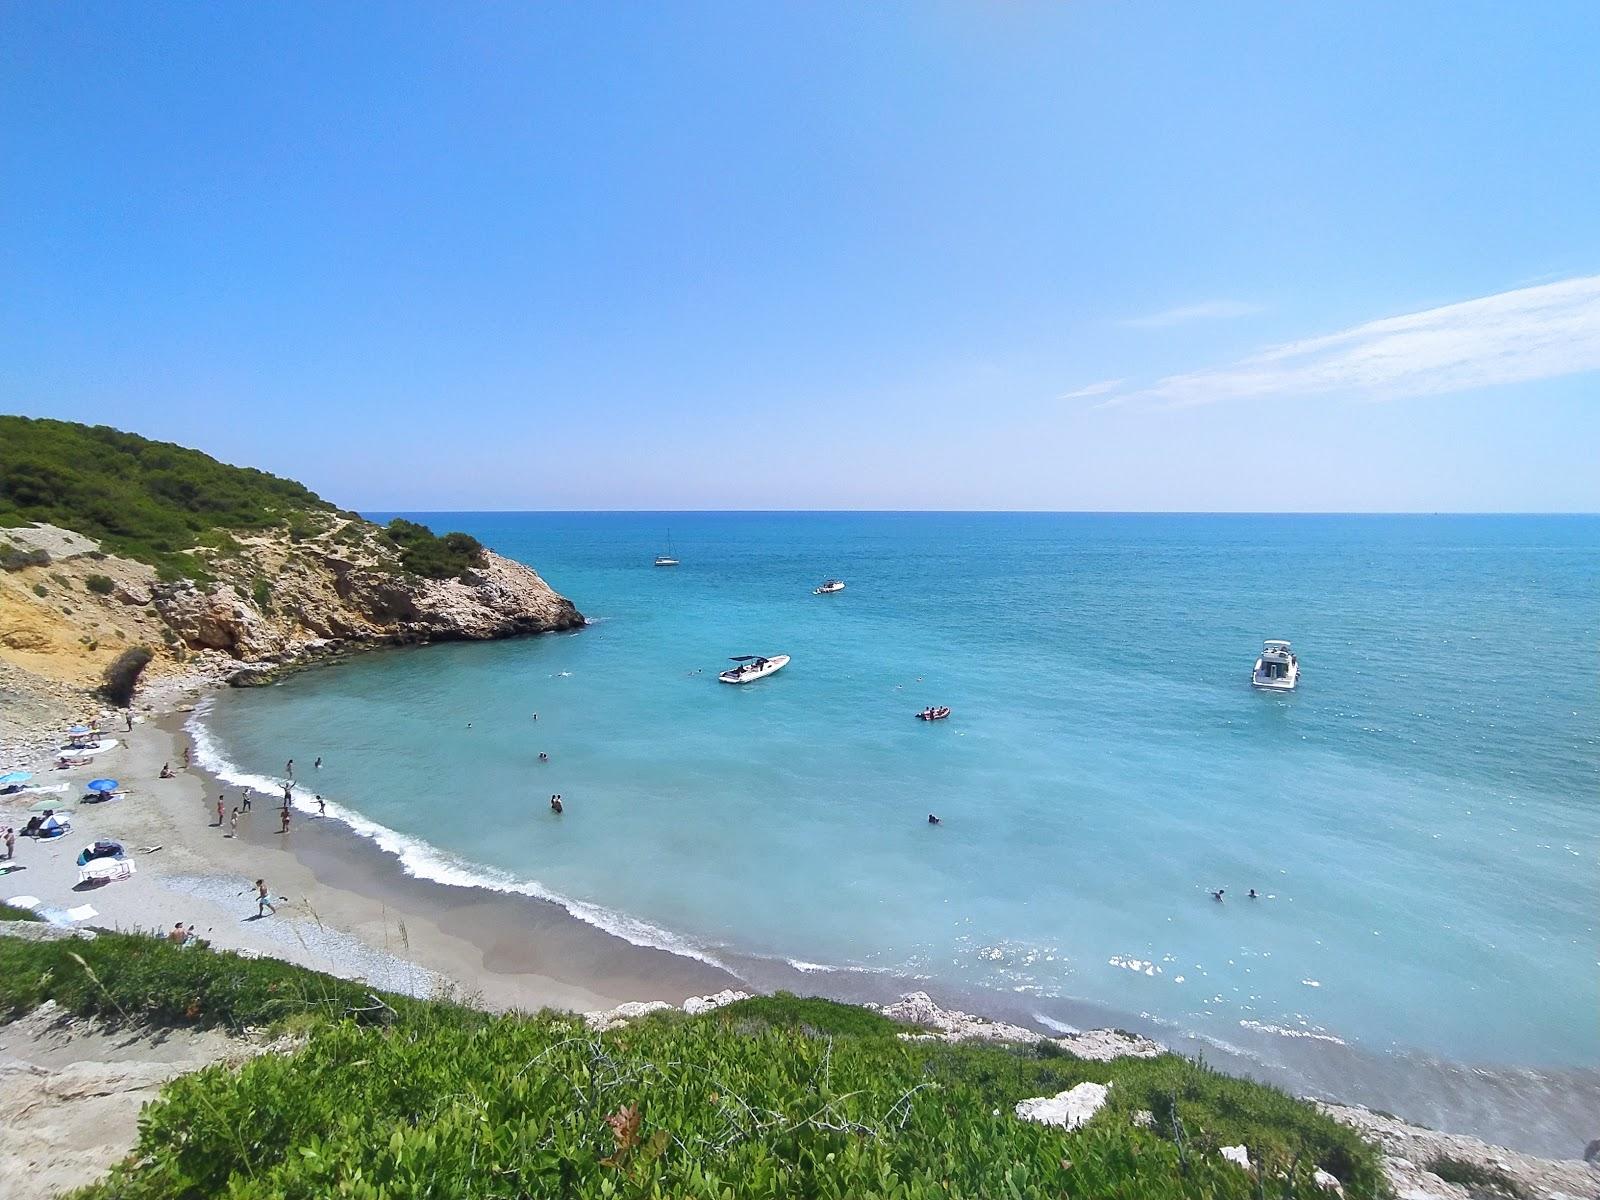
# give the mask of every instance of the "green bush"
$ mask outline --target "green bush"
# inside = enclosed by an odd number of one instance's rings
[[[426,526],[401,518],[395,518],[385,528],[385,534],[399,548],[402,567],[410,573],[436,579],[458,578],[482,562],[484,549],[476,539],[464,533],[452,532],[439,537]]]
[[[1448,1156],[1437,1156],[1424,1164],[1425,1169],[1447,1182],[1464,1187],[1475,1200],[1522,1200],[1526,1193],[1517,1182],[1502,1170]]]
[[[152,650],[143,646],[135,646],[124,650],[106,669],[100,691],[102,696],[110,702],[120,707],[127,707],[131,702],[141,675],[153,656]]]
[[[14,921],[37,922],[43,919],[29,909],[17,907],[0,901],[0,920],[7,921]]]
[[[35,583],[31,589],[35,595],[41,598],[48,597],[49,591],[43,583]]]
[[[257,470],[228,466],[198,451],[154,441],[107,427],[0,415],[0,520],[49,522],[97,538],[108,551],[167,568],[176,577],[195,577],[204,567],[182,551],[195,547],[206,532],[217,529],[265,529],[279,524],[291,515],[331,510],[331,506],[301,485]]]
[[[51,557],[45,550],[37,548],[23,548],[7,542],[0,544],[0,569],[8,571],[17,571],[29,567],[51,565]]]
[[[390,1011],[351,1017],[367,1005],[365,987],[266,959],[249,959],[127,934],[103,934],[92,942],[0,942],[0,1011],[18,1015],[49,998],[74,1013],[169,1024],[290,1027],[308,1038],[295,1053],[262,1055],[241,1068],[219,1065],[177,1080],[142,1114],[138,1148],[107,1180],[80,1195],[97,1200],[299,1197],[628,1197],[948,1200],[952,1197],[1116,1197],[1125,1200],[1326,1200],[1310,1177],[1317,1165],[1339,1175],[1351,1200],[1383,1194],[1376,1156],[1352,1131],[1282,1093],[1173,1057],[1100,1063],[1012,1048],[904,1041],[878,1013],[780,994],[694,1018],[665,1013],[598,1036],[567,1014],[489,1016],[453,1004],[385,996]],[[1017,1120],[1014,1104],[1087,1081],[1113,1084],[1107,1106],[1087,1127],[1071,1134]],[[1251,1175],[1219,1159],[1216,1146],[1243,1142],[1263,1170]],[[1157,1114],[1154,1129],[1136,1127],[1131,1115],[1142,1108]]]
[[[86,589],[95,594],[104,596],[112,594],[115,589],[115,584],[112,579],[102,574],[93,574],[86,577],[84,582]]]
[[[257,608],[263,613],[269,613],[272,609],[272,589],[268,580],[262,576],[258,576],[253,580],[252,593],[252,598]]]

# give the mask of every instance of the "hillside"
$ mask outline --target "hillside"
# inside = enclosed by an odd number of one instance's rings
[[[221,679],[363,645],[489,638],[579,627],[583,617],[530,568],[495,554],[464,533],[436,534],[408,520],[380,527],[322,499],[298,483],[223,463],[196,451],[101,427],[3,415],[0,419],[0,668],[0,685],[9,717],[33,704],[58,714],[63,698],[48,686],[97,687],[118,655],[135,646],[151,650],[150,677],[183,673]]]
[[[234,1069],[217,1065],[173,1081],[141,1119],[136,1152],[84,1197],[477,1197],[932,1198],[937,1197],[1326,1198],[1336,1179],[1351,1199],[1384,1194],[1380,1158],[1357,1135],[1301,1100],[1170,1055],[1092,1062],[1055,1046],[967,1045],[906,1038],[915,1031],[866,1009],[781,995],[748,999],[694,1017],[670,1010],[597,1034],[572,1014],[492,1015],[450,1002],[384,996],[385,1011],[358,985],[267,959],[249,959],[137,936],[103,933],[90,941],[0,941],[0,1019],[20,1017],[48,1000],[70,1013],[119,1021],[123,1026],[276,1030],[294,1038]],[[1021,1118],[1018,1102],[1076,1088],[1103,1095],[1103,1105],[1076,1131]],[[1228,1160],[1223,1147],[1244,1147],[1251,1167]]]

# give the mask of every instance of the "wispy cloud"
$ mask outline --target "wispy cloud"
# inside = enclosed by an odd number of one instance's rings
[[[1214,300],[1197,304],[1180,307],[1149,315],[1126,319],[1120,322],[1123,326],[1138,328],[1164,328],[1199,320],[1227,319],[1250,315],[1262,311],[1261,306],[1243,302],[1227,300]]]
[[[1092,383],[1060,395],[1057,399],[1066,400],[1087,398],[1104,395],[1114,391],[1123,386],[1126,380],[1118,378]]]
[[[1239,399],[1346,393],[1382,400],[1441,394],[1564,376],[1600,369],[1600,274],[1504,292],[1482,298],[1366,323],[1334,334],[1281,344],[1226,366],[1167,376],[1144,388],[1109,395],[1097,408],[1135,401],[1187,406]]]

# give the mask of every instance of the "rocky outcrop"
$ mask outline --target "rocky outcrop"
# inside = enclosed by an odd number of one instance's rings
[[[482,640],[580,627],[584,620],[572,603],[549,587],[531,568],[486,550],[482,563],[461,579],[436,580],[406,574],[383,562],[360,564],[336,555],[287,557],[273,579],[243,595],[237,583],[219,583],[206,589],[186,582],[159,586],[151,600],[171,630],[191,649],[219,650],[246,664],[285,661],[307,653],[327,653],[330,643],[409,644],[450,640]]]
[[[638,1018],[677,1007],[665,1001],[630,1001],[608,1010],[588,1012],[581,1014],[587,1028],[594,1032],[605,1032],[621,1027]],[[712,995],[687,998],[682,1005],[682,1011],[691,1016],[699,1015],[748,998],[750,993],[729,989]]]
[[[1091,1082],[1084,1082],[1050,1097],[1025,1098],[1014,1106],[1015,1115],[1021,1119],[1062,1128],[1068,1131],[1076,1130],[1093,1118],[1107,1100],[1110,1086]]]
[[[908,1040],[983,1041],[1033,1045],[1049,1042],[1077,1057],[1095,1061],[1108,1061],[1122,1057],[1153,1058],[1167,1052],[1164,1047],[1150,1039],[1113,1029],[1089,1030],[1052,1038],[1025,1027],[995,1021],[956,1010],[946,1010],[937,1005],[926,992],[907,993],[900,1000],[879,1009],[888,1018],[921,1028],[922,1032],[910,1032],[900,1035]]]

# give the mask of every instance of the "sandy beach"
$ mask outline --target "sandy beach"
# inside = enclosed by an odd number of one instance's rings
[[[336,823],[295,811],[288,833],[280,833],[279,805],[258,794],[231,837],[229,816],[243,796],[198,768],[183,767],[186,738],[181,723],[199,692],[188,692],[166,713],[152,706],[125,732],[120,716],[100,719],[118,745],[97,755],[91,764],[57,771],[48,760],[35,763],[31,790],[0,797],[0,822],[21,830],[34,803],[58,795],[73,827],[66,836],[45,841],[18,837],[12,868],[0,877],[0,900],[24,902],[52,920],[162,934],[181,921],[216,947],[268,955],[412,994],[451,991],[497,1009],[607,1009],[627,1000],[679,1001],[737,985],[735,978],[713,966],[627,941],[577,921],[555,904],[532,898],[449,886],[406,876],[384,852]],[[101,838],[121,842],[136,870],[133,878],[96,885],[80,884],[76,859],[82,848]],[[82,803],[87,781],[101,776],[120,781],[119,795],[106,803]],[[253,882],[265,879],[277,910],[258,918]],[[163,763],[173,765],[175,778],[160,779]],[[223,797],[225,820],[217,824],[217,797]],[[62,730],[76,718],[63,712]]]

